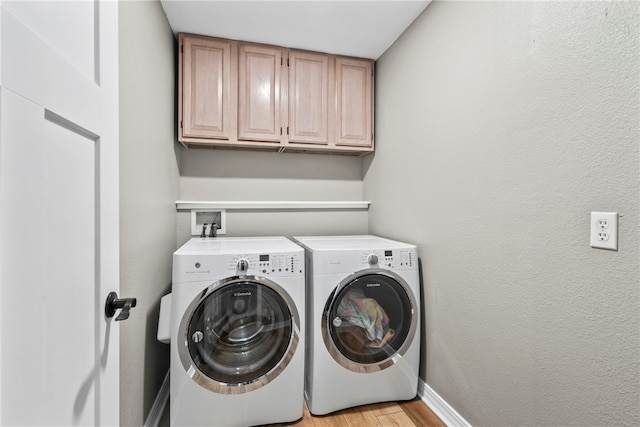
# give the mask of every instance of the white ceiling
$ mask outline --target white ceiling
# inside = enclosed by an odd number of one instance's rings
[[[431,1],[373,0],[338,0],[328,1],[306,0],[275,1],[267,0],[257,1],[179,0],[160,0],[174,33],[184,32],[330,53],[376,59],[383,54]]]

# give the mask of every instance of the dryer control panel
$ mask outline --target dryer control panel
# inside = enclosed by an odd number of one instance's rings
[[[417,258],[415,251],[410,249],[377,250],[365,251],[361,252],[361,263],[373,267],[393,269],[398,268],[406,269],[407,268],[412,268],[416,266]]]

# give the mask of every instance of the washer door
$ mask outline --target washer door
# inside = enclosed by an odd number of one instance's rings
[[[296,350],[299,339],[300,322],[295,305],[288,294],[277,284],[265,278],[250,276],[227,278],[211,285],[196,297],[183,316],[180,329],[184,335],[184,340],[178,343],[179,356],[184,367],[193,380],[206,389],[223,394],[237,394],[254,390],[269,383],[285,369]]]
[[[355,273],[341,282],[328,299],[323,312],[322,325],[323,340],[332,357],[343,367],[356,372],[370,372],[379,371],[397,363],[410,345],[414,337],[418,320],[416,316],[416,300],[406,282],[400,277],[390,271],[378,269],[369,269]]]

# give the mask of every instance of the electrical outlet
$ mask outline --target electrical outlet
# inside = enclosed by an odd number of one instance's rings
[[[618,212],[591,212],[590,239],[590,244],[592,248],[599,248],[613,250],[618,250]]]
[[[206,235],[209,236],[210,228],[211,225],[214,221],[218,226],[217,235],[226,234],[226,212],[224,210],[191,209],[191,236],[199,236],[201,235],[204,224],[207,224],[206,229]]]

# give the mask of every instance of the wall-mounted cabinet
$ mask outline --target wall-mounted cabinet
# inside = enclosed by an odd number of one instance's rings
[[[373,73],[372,63],[348,58],[336,58],[336,82],[335,86],[336,94],[336,104],[337,112],[335,116],[337,121],[335,128],[336,132],[335,139],[337,145],[350,146],[369,147],[372,140],[373,119],[372,110],[373,103],[372,80]]]
[[[233,71],[231,65],[232,51],[232,42],[193,36],[181,38],[181,54],[179,75],[181,99],[179,103],[180,124],[180,140],[205,139],[234,140],[236,135],[233,129],[236,119],[232,116],[237,100],[232,94],[238,90],[230,86],[237,80],[232,79],[232,73],[237,73],[236,66]]]
[[[180,33],[179,75],[178,138],[185,146],[305,151],[350,154],[365,154],[373,151],[373,60],[341,57],[333,55]]]
[[[289,51],[288,62],[288,108],[288,126],[289,132],[288,139],[289,143],[311,144],[326,146],[330,143],[329,128],[329,118],[333,109],[330,113],[329,93],[330,81],[333,82],[333,72],[330,76],[329,64],[330,60],[329,55],[297,51]]]
[[[284,54],[283,49],[275,47],[246,44],[239,44],[238,55],[239,62],[238,75],[238,141],[270,142],[279,143],[284,141],[281,130],[282,126],[281,118],[283,101],[282,90],[283,58]]]

